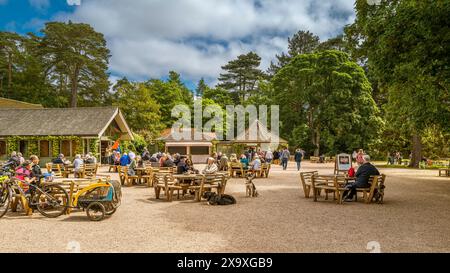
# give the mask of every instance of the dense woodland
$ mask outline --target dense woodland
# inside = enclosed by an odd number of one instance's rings
[[[325,41],[307,30],[300,30],[288,39],[288,52],[280,52],[266,72],[260,68],[261,59],[254,51],[242,55],[224,65],[216,87],[208,86],[203,79],[199,81],[195,94],[184,85],[178,73],[170,71],[167,80],[151,79],[141,82],[132,82],[124,78],[112,86],[108,79],[108,63],[111,56],[104,36],[86,24],[48,22],[39,35],[32,34],[24,35],[0,31],[0,96],[41,104],[47,107],[74,107],[116,105],[121,108],[133,130],[138,134],[140,142],[149,142],[158,137],[161,130],[171,126],[174,120],[171,116],[173,105],[184,104],[193,107],[194,96],[202,97],[204,105],[217,105],[224,109],[226,105],[280,105],[281,137],[288,139],[291,147],[303,147],[310,155],[331,154],[362,148],[375,157],[384,159],[388,152],[399,151],[406,157],[412,152],[412,165],[417,166],[422,156],[430,158],[450,157],[450,147],[450,1],[397,0],[381,1],[381,5],[368,5],[366,0],[356,0],[355,7],[357,16],[354,23],[345,27],[341,35]]]

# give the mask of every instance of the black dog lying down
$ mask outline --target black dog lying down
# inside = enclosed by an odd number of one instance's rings
[[[207,199],[209,205],[229,205],[236,204],[236,200],[233,196],[229,195],[223,194],[220,196],[217,194],[213,192],[206,192],[203,194],[203,198]]]

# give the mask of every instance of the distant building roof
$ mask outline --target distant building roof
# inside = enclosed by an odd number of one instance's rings
[[[0,97],[0,109],[4,108],[23,109],[41,109],[44,107],[43,106],[39,104],[35,104],[24,102],[6,98]]]
[[[122,140],[128,140],[133,139],[132,133],[120,111],[117,107],[84,107],[79,108],[54,108],[32,109],[0,109],[0,137],[15,136],[85,136],[98,137],[102,136],[110,124],[115,120],[122,133]]]
[[[194,128],[181,128],[179,132],[177,133],[181,134],[185,134],[189,137],[179,139],[178,137],[173,134],[177,132],[172,132],[172,128],[169,128],[164,130],[161,134],[161,138],[157,139],[165,142],[210,142],[213,140],[217,139],[217,137],[215,133],[205,133],[199,132]],[[199,136],[198,139],[195,139],[195,135],[196,131]]]
[[[277,139],[279,143],[288,143],[288,142],[270,131],[268,129],[265,125],[258,120],[255,120],[245,131],[232,140],[232,142],[237,143],[269,143],[276,142]]]

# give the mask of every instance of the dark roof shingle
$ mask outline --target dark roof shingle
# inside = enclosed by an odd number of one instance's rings
[[[45,136],[49,135],[58,136],[98,136],[101,132],[116,115],[118,111],[118,107],[87,107],[85,108],[56,108],[34,109],[0,109],[0,136]]]

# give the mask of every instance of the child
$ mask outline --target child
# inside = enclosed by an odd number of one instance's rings
[[[31,173],[32,165],[31,161],[26,160],[21,166],[16,169],[16,175],[15,177],[21,181],[25,182],[27,183],[23,183],[19,182],[19,186],[22,188],[25,193],[29,193],[30,188],[28,184],[35,182],[36,178],[31,178]]]

